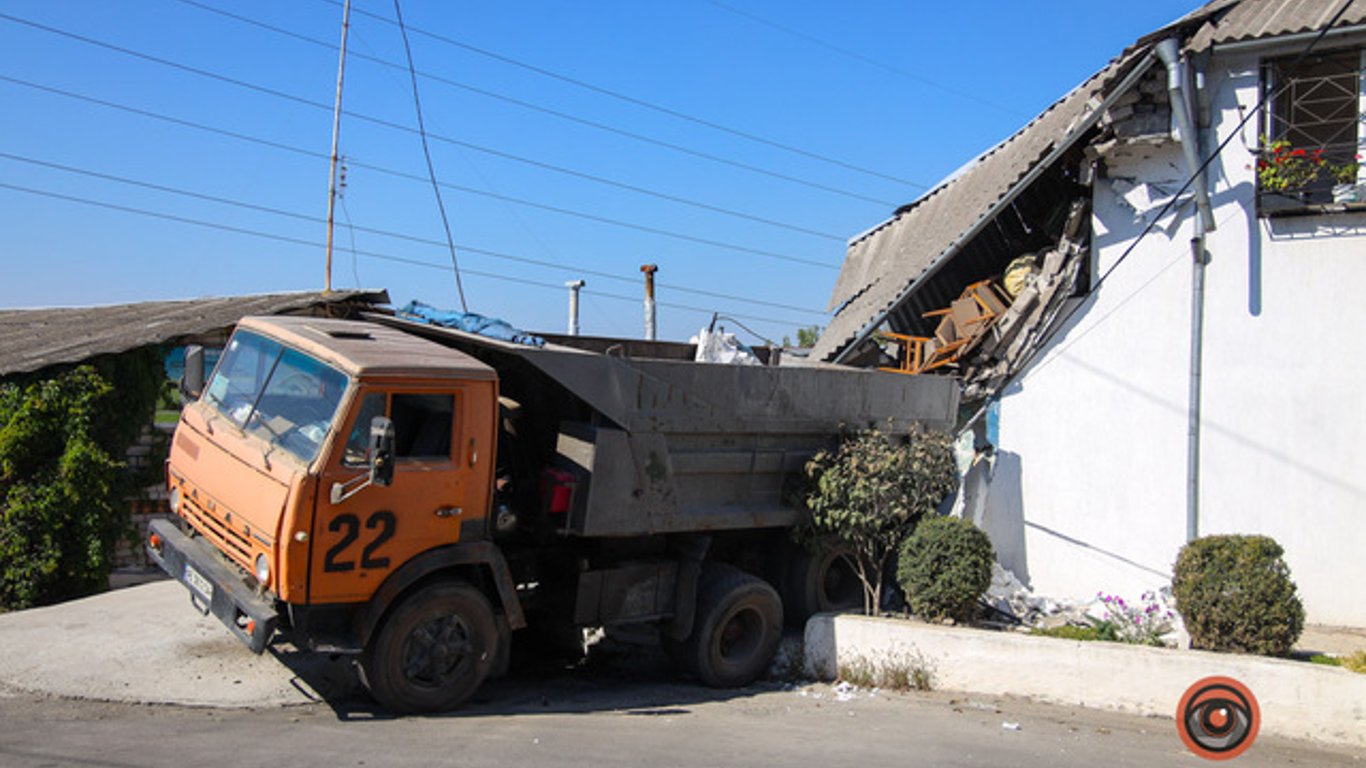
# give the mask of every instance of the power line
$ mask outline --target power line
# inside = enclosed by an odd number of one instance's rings
[[[732,217],[834,241],[845,242],[845,237],[823,232],[635,185],[438,134],[430,134],[434,140],[526,165],[643,195]],[[201,68],[196,67],[36,22],[0,13],[0,18],[45,32],[241,88],[331,113],[335,107],[328,104]],[[420,130],[397,122],[353,111],[342,111],[346,116],[375,125],[410,134],[422,134]]]
[[[311,223],[320,223],[324,221],[314,216],[258,204],[105,173],[0,151],[0,158],[45,168],[175,195],[283,217]],[[559,269],[575,273],[632,285],[638,283],[635,279],[572,264],[551,262],[484,249],[461,245],[462,250],[492,258],[546,268]],[[748,304],[822,315],[827,313],[805,307],[779,303],[663,283],[659,283],[660,287],[675,291]],[[446,242],[389,230],[353,225],[347,212],[348,228],[352,230],[424,245],[444,247]],[[354,237],[350,248],[355,252]]]
[[[803,32],[718,0],[706,0],[711,4],[721,9],[839,54],[865,63],[962,99],[970,101],[1016,117],[1028,117],[1030,116],[1017,110],[988,100],[969,92],[955,89],[915,73],[832,43],[810,34]]]
[[[0,188],[19,192],[192,225],[317,249],[314,240],[286,236],[145,209],[0,182]],[[357,254],[370,258],[445,271],[450,269],[449,265],[435,263],[358,249]],[[465,269],[467,274],[508,282],[550,289],[560,292],[564,290],[562,285],[547,283],[516,277]],[[757,322],[765,322],[786,327],[802,324],[798,321],[735,313],[733,315]],[[716,309],[659,301],[659,306],[711,315]],[[638,304],[637,297],[585,289],[586,293]]]
[[[418,70],[419,75],[435,82],[556,118],[691,156],[825,192],[884,206],[897,207],[898,203],[776,171],[692,148],[568,113],[422,70]],[[210,6],[196,0],[175,0],[180,3],[260,28],[274,33],[335,51],[335,44],[245,16]],[[352,51],[349,56],[393,69],[403,69],[402,65],[374,56]],[[915,183],[910,185],[920,189],[929,189],[930,185]]]
[[[436,199],[448,246],[459,299],[464,313],[469,311],[465,296],[455,247],[448,218],[429,149],[418,86],[417,75],[413,60],[406,29],[404,25],[398,0],[393,0],[394,8],[406,55],[421,144],[432,189]]]
[[[636,106],[787,152],[863,174],[920,189],[928,189],[923,184],[844,161],[728,126],[600,86],[554,71],[416,27],[410,27],[413,31],[443,43],[513,66]],[[369,12],[361,10],[356,12],[388,24],[394,24],[394,20]],[[337,6],[340,0],[320,0]]]
[[[840,268],[829,263],[687,234],[612,218],[455,184],[443,182],[442,187],[475,195],[618,227],[753,255],[832,270]],[[52,94],[186,127],[315,158],[328,159],[326,154],[287,144],[110,101],[68,91],[0,74],[0,80]],[[425,177],[376,165],[353,161],[350,166],[423,183],[429,182]]]

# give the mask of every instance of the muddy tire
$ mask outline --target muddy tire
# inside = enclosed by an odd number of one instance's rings
[[[427,587],[407,597],[386,620],[361,657],[361,678],[374,698],[387,710],[398,713],[436,712],[452,709],[468,699],[489,675],[498,652],[498,634],[493,611],[487,598],[477,589],[465,582],[448,582]]]
[[[794,545],[789,555],[784,582],[784,605],[788,622],[794,626],[799,626],[816,613],[837,612],[863,608],[863,590],[852,561],[853,553],[849,545],[836,541],[817,542],[815,553]]]
[[[699,586],[696,617],[692,633],[681,642],[666,644],[666,649],[674,660],[708,686],[722,688],[743,686],[753,681],[767,669],[779,644],[783,623],[783,606],[778,593],[763,580],[727,565],[712,564],[703,571]]]

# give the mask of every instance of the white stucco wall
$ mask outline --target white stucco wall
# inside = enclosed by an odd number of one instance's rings
[[[1209,235],[1206,280],[1199,532],[1203,533],[1265,533],[1282,544],[1312,622],[1366,627],[1366,601],[1358,592],[1366,580],[1366,451],[1360,444],[1366,413],[1359,391],[1366,379],[1366,213],[1258,220],[1253,212],[1254,178],[1249,148],[1257,142],[1255,118],[1212,166],[1216,230]],[[1192,208],[1188,204],[1140,242],[1000,402],[999,451],[986,524],[1006,563],[1042,594],[1082,597],[1101,591],[1132,594],[1167,583],[1175,556],[1185,540]],[[1178,147],[1173,143],[1110,159],[1094,187],[1093,250],[1098,274],[1114,266],[1146,222],[1119,197],[1125,181],[1164,182],[1174,192],[1187,175]],[[1208,74],[1217,145],[1257,101],[1257,59],[1214,59]]]

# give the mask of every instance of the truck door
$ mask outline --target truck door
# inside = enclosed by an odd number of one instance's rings
[[[482,510],[474,506],[480,500],[470,452],[477,450],[463,412],[468,400],[466,389],[366,388],[358,392],[338,439],[345,441],[342,450],[333,450],[324,469],[313,524],[309,603],[355,602],[368,599],[389,574],[423,551],[459,540],[462,519],[482,516]],[[332,485],[353,480],[366,472],[368,440],[371,418],[386,414],[395,426],[395,470],[392,484],[387,487],[371,486],[334,505],[329,498]]]

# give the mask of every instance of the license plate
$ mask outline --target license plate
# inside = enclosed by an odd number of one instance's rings
[[[214,586],[210,581],[191,567],[187,563],[184,570],[184,580],[187,585],[207,602],[211,602],[214,592]]]

